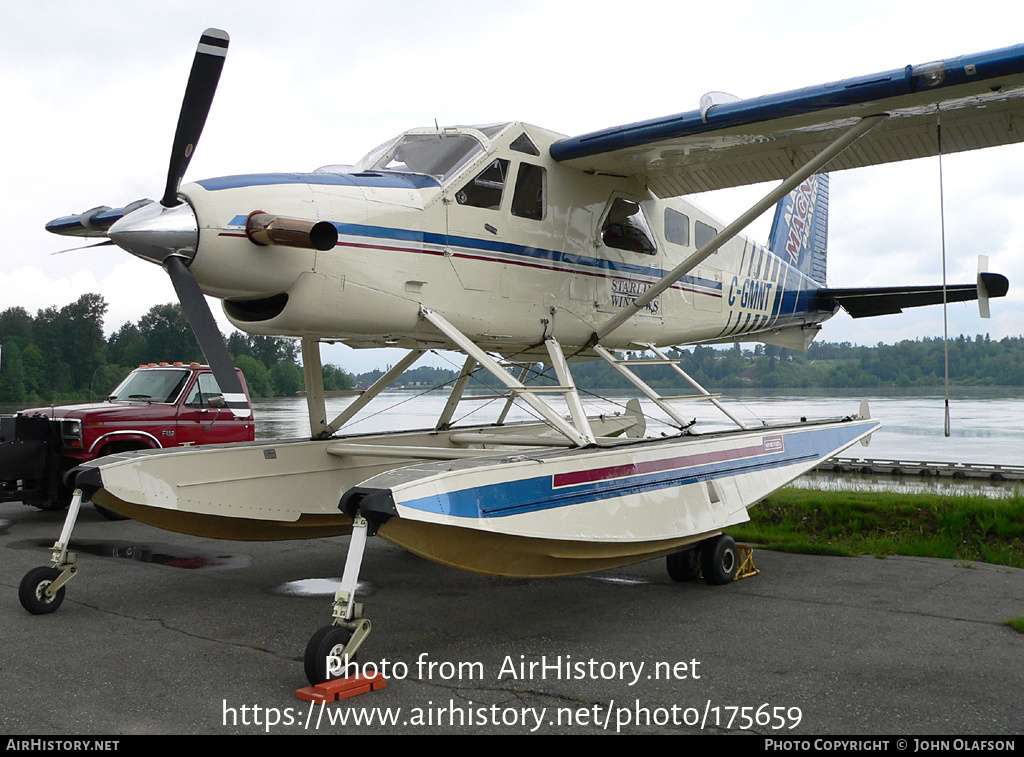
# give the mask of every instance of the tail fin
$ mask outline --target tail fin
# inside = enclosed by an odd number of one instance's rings
[[[817,174],[806,180],[778,203],[769,238],[769,248],[773,253],[817,282],[823,284],[826,280],[826,269],[829,180],[828,174]]]

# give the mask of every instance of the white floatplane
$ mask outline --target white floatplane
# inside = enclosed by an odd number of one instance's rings
[[[738,564],[735,544],[722,530],[748,519],[748,507],[879,427],[866,408],[837,419],[750,428],[681,370],[665,349],[685,344],[752,340],[804,349],[840,306],[859,318],[929,304],[1002,296],[1007,279],[981,270],[974,285],[841,290],[825,286],[829,171],[1021,141],[1024,48],[999,50],[751,100],[708,95],[696,111],[571,138],[523,123],[414,129],[376,148],[354,166],[328,166],[309,173],[229,176],[180,185],[211,104],[229,40],[212,28],[203,34],[185,95],[163,198],[114,209],[105,206],[47,224],[54,233],[98,237],[166,268],[231,408],[242,391],[203,295],[219,298],[230,321],[246,333],[300,337],[310,422],[309,438],[115,455],[77,470],[76,493],[50,569],[31,578],[38,612],[54,610],[74,569],[66,548],[83,496],[124,515],[166,529],[228,539],[277,539],[352,534],[333,622],[311,638],[305,662],[310,680],[323,680],[328,652],[355,652],[370,628],[353,598],[366,538],[374,534],[437,562],[472,571],[515,576],[547,576],[586,572],[666,555],[673,578],[690,578],[698,569],[714,584],[731,580]],[[466,363],[434,428],[396,433],[341,434],[348,422],[426,350],[460,350]],[[403,347],[408,354],[333,420],[327,416],[319,344],[326,339],[358,347]],[[618,414],[588,415],[570,365],[582,359],[606,361],[677,427],[671,436],[648,437],[638,403]],[[769,180],[782,182],[734,222],[723,225],[679,196]],[[484,371],[506,389],[502,412],[491,425],[455,426],[452,420],[475,371]],[[663,397],[635,373],[637,364],[662,364],[695,388],[689,397]],[[678,404],[691,399],[713,402],[737,428],[700,434]],[[742,228],[774,206],[777,214],[767,247],[740,236]],[[522,403],[538,420],[505,423],[512,402]],[[552,366],[554,386],[527,378],[536,363]],[[622,351],[642,351],[643,361],[624,361]]]

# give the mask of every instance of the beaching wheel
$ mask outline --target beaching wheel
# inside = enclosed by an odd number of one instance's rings
[[[702,543],[700,556],[703,575],[706,582],[711,585],[720,585],[729,583],[734,580],[739,564],[738,551],[734,540],[728,536],[723,534]]]
[[[700,577],[701,571],[699,552],[696,548],[671,554],[666,557],[666,565],[669,576],[673,581],[680,582],[692,581]]]
[[[327,661],[328,656],[341,657],[347,644],[351,637],[351,632],[337,626],[325,626],[316,631],[310,639],[306,648],[304,660],[305,675],[312,686],[339,677],[337,674],[328,672]]]
[[[29,612],[36,615],[52,613],[58,609],[64,598],[65,590],[62,586],[53,596],[47,597],[44,592],[60,575],[60,571],[51,567],[38,567],[29,571],[23,578],[19,587],[19,598],[23,607]]]

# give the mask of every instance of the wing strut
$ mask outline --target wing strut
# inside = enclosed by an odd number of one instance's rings
[[[863,118],[777,187],[698,250],[684,260],[630,305],[622,309],[596,330],[591,338],[591,345],[597,344],[703,261],[774,205],[802,182],[821,169],[850,145],[887,118],[886,113]]]

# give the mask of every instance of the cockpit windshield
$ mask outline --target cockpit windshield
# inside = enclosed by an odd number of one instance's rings
[[[484,150],[483,145],[473,136],[462,133],[447,133],[443,131],[431,133],[407,133],[369,153],[353,168],[357,171],[390,170],[429,175],[443,182],[476,156]]]

